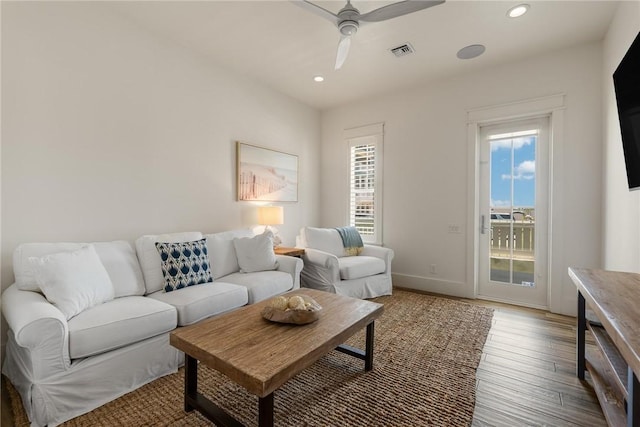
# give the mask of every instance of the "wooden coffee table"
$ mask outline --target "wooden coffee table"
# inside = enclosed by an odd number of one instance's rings
[[[298,289],[285,295],[306,295],[314,299],[323,307],[316,322],[305,325],[294,325],[275,323],[263,319],[260,312],[269,302],[264,301],[173,331],[170,336],[170,344],[185,353],[185,412],[196,409],[217,425],[230,426],[243,425],[197,391],[197,371],[198,361],[220,372],[259,398],[259,426],[273,426],[274,391],[300,372],[334,349],[364,360],[365,372],[373,369],[374,320],[383,313],[383,305],[376,303],[310,289]],[[366,342],[364,351],[342,344],[355,333],[366,326]]]

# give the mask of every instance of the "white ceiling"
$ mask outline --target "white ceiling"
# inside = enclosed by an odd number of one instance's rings
[[[402,89],[444,76],[468,72],[588,42],[598,41],[603,38],[617,6],[614,1],[466,1],[450,0],[443,4],[387,21],[363,25],[353,39],[349,56],[341,70],[333,71],[339,32],[331,23],[288,1],[235,1],[112,2],[108,6],[141,27],[209,57],[218,64],[236,73],[243,74],[316,108],[326,109],[376,94]],[[480,57],[469,60],[458,60],[455,55],[459,49],[470,44],[484,44],[487,51]],[[508,8],[523,2],[531,4],[528,14],[516,19],[506,18]],[[353,5],[363,13],[393,2],[353,0]],[[388,49],[410,42],[416,51],[413,55],[397,58]],[[347,1],[316,1],[325,8],[337,13]],[[315,83],[312,77],[319,74],[325,77],[325,82]]]

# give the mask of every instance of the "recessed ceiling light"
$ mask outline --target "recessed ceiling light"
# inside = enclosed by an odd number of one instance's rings
[[[460,59],[471,59],[479,56],[485,52],[485,45],[475,44],[464,47],[457,52],[457,57]]]
[[[316,82],[322,82],[324,81],[324,77],[319,75],[317,75],[313,77],[313,80]]]
[[[507,12],[507,16],[511,18],[516,18],[521,16],[525,14],[528,10],[530,6],[527,4],[521,4],[510,8]]]

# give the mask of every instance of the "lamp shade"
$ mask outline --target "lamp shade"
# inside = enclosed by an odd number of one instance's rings
[[[258,223],[261,225],[278,225],[283,224],[284,220],[283,211],[283,207],[279,206],[262,206],[258,208]]]

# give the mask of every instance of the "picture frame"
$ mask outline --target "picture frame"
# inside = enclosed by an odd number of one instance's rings
[[[237,201],[243,201],[294,202],[298,202],[298,156],[237,141],[237,168]]]

